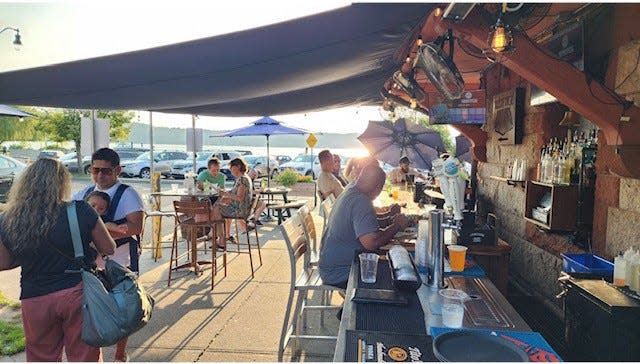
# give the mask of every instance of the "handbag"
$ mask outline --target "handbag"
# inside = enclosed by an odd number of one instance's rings
[[[104,273],[100,279],[92,269],[87,269],[84,264],[84,253],[78,223],[75,200],[67,208],[69,222],[76,260],[81,262],[80,272],[83,284],[83,295],[81,339],[87,344],[94,347],[110,346],[137,331],[148,323],[151,317],[155,301],[151,295],[147,294],[142,285],[138,282],[136,274],[127,268],[110,259],[106,259]]]

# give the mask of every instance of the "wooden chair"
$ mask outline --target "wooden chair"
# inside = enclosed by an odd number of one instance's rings
[[[309,292],[319,292],[324,303],[325,292],[335,290],[336,287],[323,284],[317,268],[311,267],[309,260],[309,246],[308,237],[305,231],[304,224],[299,213],[295,213],[292,217],[288,219],[279,226],[287,246],[290,263],[290,290],[282,328],[278,351],[278,360],[282,361],[285,349],[291,339],[295,340],[297,346],[299,339],[324,340],[336,340],[337,336],[330,336],[302,334],[303,325],[299,325],[299,319],[304,318],[305,310],[335,310],[341,307],[322,304],[315,306],[307,305],[308,296]],[[295,292],[298,292],[296,303],[291,314]],[[299,274],[297,268],[300,264],[302,267]]]
[[[212,219],[210,214],[211,208],[210,200],[206,199],[202,201],[173,201],[176,223],[174,229],[172,249],[169,265],[168,286],[170,286],[172,271],[189,266],[194,266],[196,275],[201,272],[199,265],[203,264],[208,265],[212,265],[211,290],[214,286],[214,275],[217,274],[217,249],[211,248],[211,261],[198,261],[197,254],[199,250],[197,246],[197,229],[211,228],[213,236],[216,236],[216,232],[219,224],[224,229],[224,220],[217,221]],[[189,262],[181,265],[177,264],[179,259],[177,233],[179,227],[183,227],[189,232],[188,236],[190,241],[186,243],[191,246],[191,256]],[[227,252],[225,247],[223,254],[224,277],[227,277]],[[196,221],[195,216],[200,216],[207,217],[202,221]],[[184,215],[186,218],[179,219],[179,215]],[[206,241],[202,243],[206,246]]]
[[[157,209],[154,209],[153,198],[150,194],[142,194],[142,198],[144,206],[144,215],[143,222],[142,226],[143,228],[140,234],[140,243],[142,244],[143,239],[145,230],[146,223],[148,218],[159,217],[160,219],[160,224],[162,224],[162,218],[169,218],[173,220],[174,226],[177,222],[176,214],[172,211],[164,211],[160,209],[159,205]],[[161,253],[162,244],[172,244],[172,241],[158,241],[158,244],[155,246],[151,245],[151,247],[154,251],[154,262],[156,262]],[[151,239],[151,243],[153,243],[153,236]]]
[[[249,256],[252,278],[254,278],[254,271],[252,251],[251,252],[252,246],[250,237],[250,233],[248,230],[248,225],[250,222],[254,222],[255,240],[254,248],[257,248],[259,257],[260,266],[262,266],[262,262],[259,237],[258,232],[258,226],[257,221],[260,217],[256,215],[256,209],[260,200],[258,196],[253,196],[252,203],[249,215],[244,218],[240,217],[234,218],[227,218],[234,222],[235,228],[235,240],[233,243],[237,245],[237,254],[248,254]],[[241,251],[240,236],[238,226],[238,221],[243,221],[246,227],[246,241],[247,251]]]

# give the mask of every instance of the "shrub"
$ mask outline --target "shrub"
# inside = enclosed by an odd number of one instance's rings
[[[302,183],[308,183],[313,182],[313,180],[312,176],[308,175],[309,176],[301,176],[299,175],[297,179],[297,182]]]
[[[277,176],[276,181],[286,187],[290,187],[296,184],[298,180],[298,173],[292,170],[285,170]]]

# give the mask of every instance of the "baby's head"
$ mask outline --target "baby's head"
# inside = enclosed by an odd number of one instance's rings
[[[85,200],[98,214],[98,215],[102,216],[106,214],[109,208],[110,198],[108,194],[104,192],[100,191],[95,191],[95,190],[88,194]]]

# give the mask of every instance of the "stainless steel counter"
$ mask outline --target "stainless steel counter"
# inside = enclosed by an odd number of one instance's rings
[[[503,330],[532,331],[529,327],[488,278],[480,277],[451,276],[445,278],[448,287],[459,289],[470,295],[472,299],[465,304],[465,314],[462,328],[491,328]],[[346,331],[355,329],[357,305],[350,300],[358,280],[356,262],[351,268],[339,331],[333,361],[338,362],[343,362],[345,357]],[[431,327],[443,326],[441,314],[434,314],[441,303],[440,296],[436,290],[432,290],[424,284],[417,291],[424,314],[425,324],[429,332]],[[422,280],[426,282],[427,276],[421,276]]]

